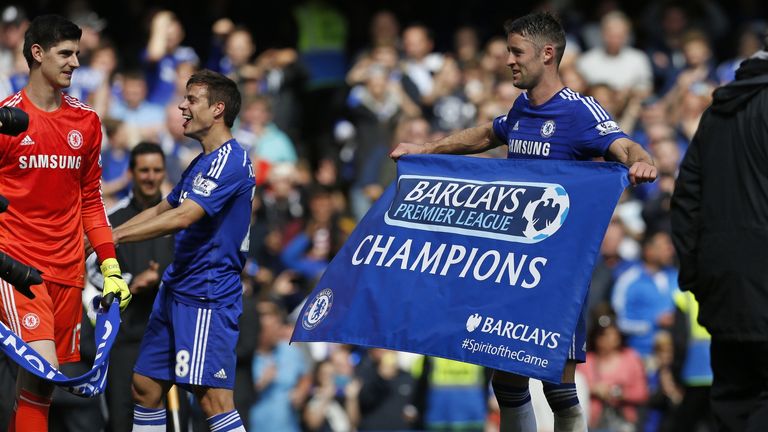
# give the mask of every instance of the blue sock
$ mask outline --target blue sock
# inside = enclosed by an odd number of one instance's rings
[[[235,410],[215,415],[206,419],[211,432],[246,432],[238,412]]]
[[[166,411],[164,407],[154,409],[146,408],[134,403],[133,432],[165,432],[166,428]]]
[[[544,392],[551,409],[555,412],[567,409],[571,407],[579,404],[575,383],[552,384],[544,382],[543,387]]]
[[[523,387],[518,387],[499,383],[493,380],[492,384],[495,395],[500,407],[500,432],[528,432],[537,430],[536,420],[531,401],[531,397],[527,386]]]
[[[492,382],[494,393],[498,402],[501,407],[518,407],[530,402],[531,398],[528,387],[517,387],[509,385]]]

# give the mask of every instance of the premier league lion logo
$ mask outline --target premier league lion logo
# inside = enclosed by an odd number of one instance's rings
[[[563,224],[567,216],[569,209],[569,198],[565,190],[560,186],[547,187],[539,199],[528,203],[523,214],[523,218],[527,223],[523,235],[527,238],[537,242],[547,238],[556,232]]]

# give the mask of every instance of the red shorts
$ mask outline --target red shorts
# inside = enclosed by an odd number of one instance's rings
[[[19,293],[7,282],[0,280],[0,303],[3,307],[0,311],[0,320],[26,342],[41,340],[54,340],[59,364],[80,361],[80,332],[82,312],[82,289],[49,281],[30,287],[35,295],[35,299],[30,299]]]

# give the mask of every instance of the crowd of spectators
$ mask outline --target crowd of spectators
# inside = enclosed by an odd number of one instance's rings
[[[395,164],[386,156],[395,142],[426,142],[506,113],[521,91],[512,84],[503,29],[455,28],[452,49],[437,51],[431,27],[387,10],[376,11],[369,20],[369,43],[361,52],[346,52],[350,23],[330,2],[309,1],[296,4],[297,46],[278,48],[259,46],[244,17],[218,18],[207,31],[211,46],[205,53],[184,44],[188,29],[172,10],[157,10],[148,19],[150,32],[140,59],[125,61],[105,30],[110,24],[91,11],[79,10],[70,17],[83,28],[80,63],[68,92],[94,107],[105,127],[102,157],[104,200],[109,208],[130,194],[132,179],[128,167],[130,150],[140,142],[157,142],[165,153],[167,176],[162,188],[166,194],[201,148],[184,135],[178,103],[190,73],[204,67],[226,74],[239,84],[244,103],[233,133],[254,161],[259,187],[254,201],[248,261],[243,277],[245,318],[253,320],[241,337],[250,348],[239,354],[238,409],[249,430],[296,431],[403,430],[493,430],[498,424],[497,407],[488,386],[488,371],[476,366],[382,350],[320,343],[287,345],[299,306],[354,227],[395,176]],[[602,244],[588,301],[589,323],[588,363],[579,366],[578,379],[590,426],[596,430],[709,430],[705,394],[710,381],[705,334],[695,323],[695,298],[678,291],[675,253],[670,240],[669,205],[677,169],[715,87],[733,79],[738,63],[760,49],[767,23],[756,19],[733,23],[714,1],[701,0],[695,13],[681,2],[650,2],[643,16],[631,20],[613,1],[600,2],[596,18],[571,27],[565,19],[568,43],[560,69],[564,82],[574,91],[595,97],[629,136],[650,151],[660,172],[657,182],[625,190]],[[20,52],[28,19],[21,6],[8,6],[0,18],[0,96],[5,97],[25,86],[27,69]],[[738,34],[737,56],[723,59],[714,48],[729,32]],[[505,157],[504,148],[480,156]]]

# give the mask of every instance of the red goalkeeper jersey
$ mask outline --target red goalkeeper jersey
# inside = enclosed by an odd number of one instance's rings
[[[18,107],[29,114],[29,129],[16,137],[0,135],[0,193],[9,199],[10,205],[6,213],[0,215],[0,248],[11,256],[42,271],[44,279],[66,285],[83,287],[84,283],[84,256],[83,233],[93,228],[109,226],[101,195],[101,166],[100,155],[102,135],[100,121],[96,113],[88,106],[71,97],[62,94],[61,106],[53,112],[46,112],[35,107],[23,90],[4,100],[0,105]]]

